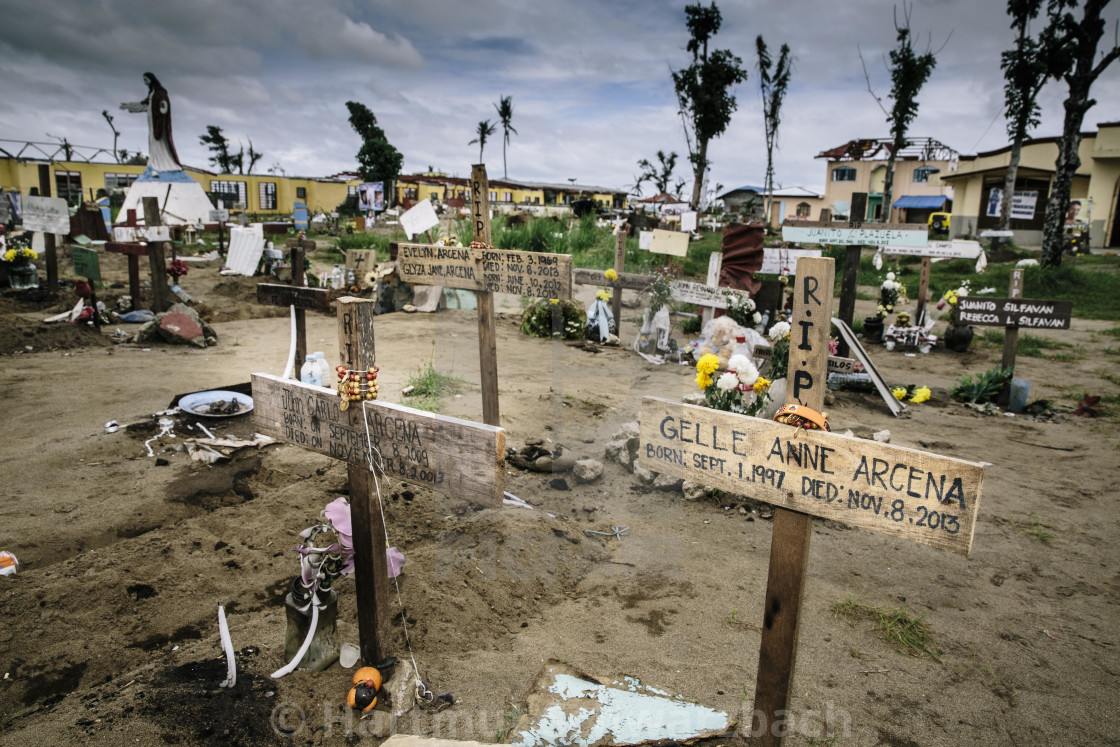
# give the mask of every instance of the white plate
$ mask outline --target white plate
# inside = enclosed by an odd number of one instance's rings
[[[237,417],[253,410],[253,399],[247,395],[225,390],[209,390],[211,391],[197,392],[183,396],[179,402],[179,408],[184,412],[203,417]],[[219,401],[230,401],[235,398],[240,406],[239,411],[230,415],[209,413],[206,409],[213,403]]]

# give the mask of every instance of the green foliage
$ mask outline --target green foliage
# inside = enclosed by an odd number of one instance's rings
[[[924,653],[941,662],[940,656],[929,648],[934,644],[923,615],[913,615],[906,607],[891,608],[870,606],[856,601],[850,595],[832,605],[833,617],[854,618],[867,618],[874,621],[876,629],[900,652],[918,658]]]
[[[386,261],[389,257],[389,247],[390,239],[384,236],[368,233],[361,232],[343,235],[336,239],[336,248],[344,255],[347,250],[377,250],[378,261]]]
[[[369,108],[359,102],[347,101],[346,105],[349,112],[349,122],[358,135],[362,138],[363,143],[356,157],[359,165],[359,174],[363,180],[388,182],[396,179],[403,164],[403,157],[397,149],[389,143],[383,129],[378,125],[376,117]]]
[[[1009,367],[1005,368],[997,365],[985,372],[975,375],[967,374],[961,377],[958,383],[951,389],[950,394],[954,399],[979,404],[996,403],[1005,385],[1009,384],[1014,370]]]
[[[408,398],[409,407],[434,412],[438,411],[444,397],[462,392],[466,382],[462,379],[437,371],[430,361],[425,368],[419,369],[407,377],[407,385],[414,387]]]
[[[223,174],[232,174],[235,167],[240,168],[242,164],[242,155],[234,156],[230,151],[230,142],[224,135],[221,127],[213,125],[207,125],[207,134],[200,136],[200,142],[207,146],[212,155],[207,159]]]
[[[700,333],[702,329],[703,321],[702,317],[698,315],[694,317],[684,317],[679,324],[682,333],[688,335],[696,335]]]
[[[767,158],[765,185],[768,201],[772,201],[774,175],[773,162],[773,153],[777,143],[777,134],[780,123],[781,106],[789,85],[793,58],[787,43],[781,46],[778,62],[775,67],[762,35],[757,35],[756,42],[760,87],[763,103],[763,112]],[[768,203],[765,223],[769,224],[771,207]]]
[[[687,27],[690,35],[687,50],[692,56],[692,62],[688,67],[672,72],[680,112],[686,123],[686,137],[691,127],[690,160],[695,170],[693,196],[690,202],[693,209],[697,208],[704,174],[709,164],[707,158],[708,143],[725,131],[737,106],[736,98],[730,93],[733,86],[746,80],[748,74],[741,68],[742,60],[727,50],[709,50],[709,41],[719,30],[722,20],[718,7],[713,1],[707,9],[700,3],[686,6]]]
[[[586,320],[584,313],[578,304],[569,300],[539,299],[527,306],[522,315],[520,330],[525,335],[545,338],[556,337],[563,339],[578,339],[582,337]]]
[[[511,124],[513,113],[512,96],[501,96],[499,103],[495,105],[503,132],[503,176],[508,179],[508,170],[506,160],[506,148],[510,141],[510,133],[518,134],[516,129]]]

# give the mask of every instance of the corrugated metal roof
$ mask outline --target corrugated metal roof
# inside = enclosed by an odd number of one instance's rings
[[[905,195],[895,200],[892,206],[895,208],[918,209],[935,209],[940,208],[951,199],[943,195]]]

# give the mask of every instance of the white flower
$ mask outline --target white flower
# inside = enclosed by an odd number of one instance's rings
[[[729,360],[727,366],[730,371],[738,372],[751,365],[749,359],[744,354],[734,354]]]
[[[761,323],[761,315],[756,310],[752,317],[752,324],[757,325]]]
[[[957,292],[958,296],[963,297],[967,297],[969,292],[969,288],[967,284],[965,284],[958,288]]]
[[[717,387],[724,391],[730,391],[736,389],[739,383],[739,378],[733,373],[728,372],[721,375],[717,381]]]
[[[889,281],[893,281],[897,278],[894,272],[888,272],[885,278]]]
[[[774,324],[769,332],[769,336],[772,341],[779,341],[785,338],[789,333],[791,328],[788,322],[781,321]]]
[[[745,368],[737,369],[738,377],[741,382],[748,385],[753,386],[759,376],[757,368],[752,363],[748,362]]]

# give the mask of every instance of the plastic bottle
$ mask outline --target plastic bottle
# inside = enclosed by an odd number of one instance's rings
[[[322,386],[322,379],[319,367],[312,353],[305,356],[305,361],[301,368],[300,375],[301,382],[318,386]]]
[[[332,370],[325,358],[325,354],[319,350],[313,353],[315,361],[319,369],[320,379],[321,385],[327,385],[327,383],[331,381]]]
[[[353,269],[351,268],[348,274],[348,286],[352,286],[356,285],[356,277]]]
[[[756,331],[761,334],[765,335],[765,331],[770,320],[770,312],[771,311],[767,310],[762,313],[761,320],[760,324],[756,327]]]
[[[336,263],[331,273],[331,288],[334,290],[341,290],[344,278],[344,274],[342,268]]]

